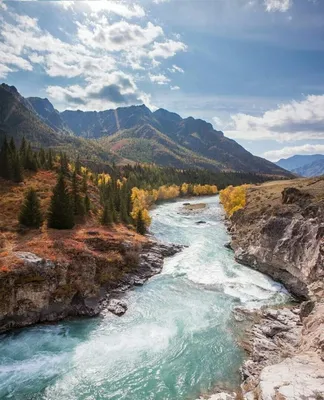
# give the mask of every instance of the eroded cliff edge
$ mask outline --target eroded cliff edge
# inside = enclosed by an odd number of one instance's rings
[[[244,398],[249,400],[324,399],[324,220],[324,178],[298,179],[290,181],[273,182],[251,187],[247,190],[247,202],[245,208],[235,213],[231,219],[229,229],[232,236],[231,244],[237,261],[256,269],[283,283],[294,296],[303,302],[299,305],[277,309],[260,310],[254,317],[255,322],[251,330],[247,332],[244,346],[248,352],[249,358],[242,367],[243,382],[242,387]]]
[[[123,303],[119,304],[118,299],[124,291],[134,286],[142,285],[147,279],[160,272],[163,266],[164,257],[171,256],[181,250],[181,246],[161,244],[130,232],[112,233],[103,229],[92,228],[79,231],[55,232],[33,236],[21,242],[8,258],[11,268],[3,267],[0,271],[0,332],[4,332],[14,328],[18,328],[41,322],[57,321],[70,316],[96,316],[104,307],[118,315],[126,312]]]

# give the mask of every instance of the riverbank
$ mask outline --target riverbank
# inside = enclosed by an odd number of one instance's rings
[[[164,258],[172,255],[181,250],[182,246],[162,244],[133,233],[125,228],[113,231],[102,228],[90,228],[61,232],[50,231],[31,234],[18,242],[14,249],[7,258],[8,266],[0,270],[0,333],[15,328],[19,328],[42,322],[54,322],[73,316],[96,316],[106,307],[117,315],[123,314],[127,307],[119,299],[122,293],[134,286],[142,285],[149,278],[161,272]]]
[[[246,333],[246,339],[243,343],[243,348],[247,351],[249,359],[242,365],[242,390],[244,398],[250,400],[281,399],[324,399],[324,285],[323,281],[324,271],[324,246],[323,242],[324,216],[323,206],[324,196],[324,179],[313,178],[268,183],[248,188],[245,208],[235,213],[230,221],[229,230],[232,237],[231,245],[237,261],[262,272],[283,283],[292,294],[304,303],[298,305],[274,309],[268,308],[254,312],[255,323]],[[242,313],[248,313],[251,318],[250,311],[242,309]]]

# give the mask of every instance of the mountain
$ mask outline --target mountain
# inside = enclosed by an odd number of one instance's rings
[[[211,124],[200,119],[195,119],[191,117],[183,119],[177,114],[162,109],[152,112],[144,105],[125,107],[98,112],[70,111],[58,112],[48,100],[35,97],[23,98],[15,87],[2,84],[0,88],[0,138],[6,133],[13,136],[19,141],[24,136],[36,146],[48,146],[74,154],[79,153],[86,159],[91,159],[95,161],[123,163],[143,162],[152,163],[163,166],[173,166],[179,168],[199,167],[217,171],[235,171],[284,176],[291,176],[288,172],[276,165],[264,159],[254,156],[233,140],[224,136],[223,132],[215,130]]]
[[[117,155],[103,150],[99,143],[85,140],[66,133],[66,131],[51,127],[45,117],[45,107],[50,115],[54,108],[47,99],[38,99],[43,101],[43,106],[40,105],[41,102],[34,98],[31,102],[20,95],[15,87],[2,84],[0,87],[0,143],[5,135],[13,136],[19,143],[23,136],[30,141],[31,141],[34,147],[51,147],[59,151],[61,150],[73,154],[80,153],[84,159],[90,159],[96,161],[104,161],[120,163],[130,161],[123,159]],[[43,113],[43,118],[33,107],[36,103],[38,111]]]
[[[26,99],[32,106],[34,110],[43,121],[54,130],[58,132],[63,132],[71,134],[71,132],[64,122],[60,114],[49,101],[47,98],[43,99],[36,97],[30,97]]]
[[[314,154],[316,155],[295,155],[291,157],[285,159],[281,159],[275,163],[276,165],[280,166],[280,167],[290,171],[296,170],[298,168],[305,166],[314,162],[320,159],[324,159],[324,155],[318,154]]]
[[[323,175],[324,173],[324,155],[318,154],[313,155],[295,155],[286,159],[282,159],[275,163],[277,165],[298,175],[308,177]]]
[[[324,175],[324,156],[321,157],[323,158],[318,158],[317,160],[310,163],[302,166],[293,170],[292,172],[298,175],[306,177],[312,177],[317,176]]]
[[[100,141],[105,149],[110,149],[116,154],[134,161],[147,162],[154,162],[161,165],[171,165],[182,168],[188,167],[188,165],[207,168],[215,170],[230,170],[280,175],[286,175],[287,173],[270,162],[261,158],[254,156],[233,140],[225,137],[223,132],[215,130],[211,124],[200,119],[195,119],[191,117],[183,119],[178,115],[163,109],[152,112],[144,105],[120,108],[100,112],[66,111],[61,113],[64,122],[75,135],[87,138],[94,138]]]

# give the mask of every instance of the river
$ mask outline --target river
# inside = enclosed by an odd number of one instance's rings
[[[244,356],[236,342],[241,326],[233,320],[231,310],[238,305],[253,307],[285,301],[287,294],[280,285],[264,275],[240,265],[235,262],[231,251],[223,246],[229,239],[223,221],[223,211],[216,196],[191,201],[193,203],[204,202],[208,206],[197,213],[183,214],[183,201],[162,204],[151,211],[153,219],[151,231],[159,240],[184,244],[189,246],[175,256],[166,260],[162,274],[156,276],[143,286],[126,294],[126,300],[129,306],[127,313],[120,318],[108,313],[98,318],[67,321],[52,325],[41,325],[16,331],[0,336],[0,399],[35,400],[97,400],[101,399],[122,400],[194,400],[202,393],[210,392],[218,384],[235,387],[239,381],[238,369]],[[196,224],[201,220],[207,223]]]

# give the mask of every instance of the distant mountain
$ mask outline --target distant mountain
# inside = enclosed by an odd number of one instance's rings
[[[275,163],[282,168],[290,171],[295,174],[302,176],[309,177],[323,175],[324,173],[324,155],[318,154],[313,155],[295,155],[286,159],[282,159]]]
[[[292,172],[298,175],[306,177],[312,177],[317,176],[324,175],[324,155],[323,157],[318,159],[315,161],[301,167],[294,169]]]
[[[85,158],[119,163],[140,162],[154,163],[163,166],[173,166],[179,168],[199,167],[217,171],[236,171],[285,176],[291,176],[288,172],[276,165],[264,159],[254,156],[233,140],[226,138],[221,131],[216,131],[211,124],[200,119],[195,119],[191,117],[183,119],[178,115],[163,109],[152,112],[144,105],[120,108],[98,112],[68,111],[58,112],[48,100],[35,97],[25,98],[20,95],[16,88],[3,84],[0,87],[0,138],[6,133],[13,136],[19,141],[23,136],[32,141],[35,146],[49,146],[72,153],[78,152]]]
[[[291,157],[285,159],[281,159],[277,162],[275,164],[287,170],[292,171],[312,163],[320,159],[324,159],[324,155],[318,154],[314,154],[316,155],[295,155]]]
[[[214,130],[213,126],[208,122],[190,117],[185,119],[176,114],[163,109],[152,112],[144,105],[120,108],[99,112],[67,111],[62,112],[61,115],[66,125],[78,136],[98,139],[105,149],[110,149],[117,154],[137,162],[154,162],[160,165],[171,165],[183,168],[190,166],[202,167],[215,170],[240,171],[279,175],[284,175],[288,173],[270,162],[261,158],[254,156],[233,140],[225,137],[223,132]]]

